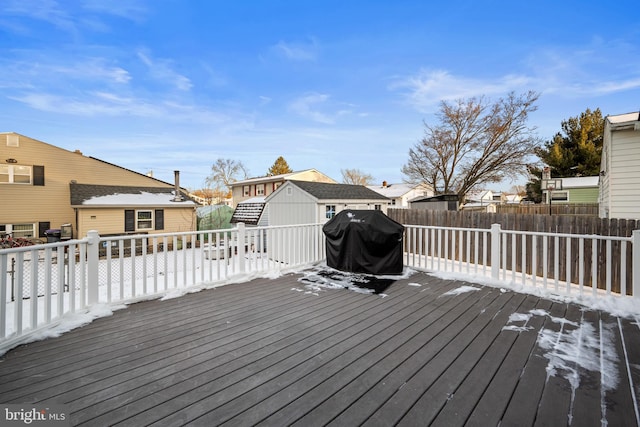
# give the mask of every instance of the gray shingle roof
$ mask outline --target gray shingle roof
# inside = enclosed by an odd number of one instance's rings
[[[148,187],[126,186],[102,185],[86,184],[70,183],[70,201],[72,206],[78,206],[82,205],[87,201],[93,198],[98,197],[117,195],[133,195],[146,193],[157,194],[166,194],[169,196],[173,194],[174,189],[170,187]],[[195,203],[184,191],[180,191],[184,201]]]
[[[388,201],[388,198],[362,185],[340,184],[305,181],[288,181],[320,200],[336,199],[365,200],[375,200]]]

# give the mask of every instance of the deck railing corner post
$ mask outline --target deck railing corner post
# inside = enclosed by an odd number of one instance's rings
[[[632,233],[632,287],[633,297],[640,300],[640,229],[638,230],[633,230]]]
[[[98,290],[99,278],[99,248],[100,236],[97,230],[89,230],[87,233],[87,291],[88,305],[90,306],[99,302],[99,294]]]
[[[501,224],[492,224],[490,232],[491,234],[491,275],[492,279],[499,280],[500,262],[500,246]]]

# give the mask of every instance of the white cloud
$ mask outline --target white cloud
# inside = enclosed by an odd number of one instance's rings
[[[312,39],[311,43],[289,43],[281,41],[271,48],[279,55],[291,60],[302,61],[312,61],[317,58],[318,50],[318,46],[316,40]]]
[[[213,124],[246,128],[250,122],[248,118],[240,114],[233,116],[208,109],[201,106],[160,100],[149,101],[141,98],[123,96],[115,93],[100,91],[85,93],[78,96],[31,92],[21,95],[9,96],[9,98],[22,103],[36,110],[84,117],[113,116],[127,117],[131,116],[173,122]]]
[[[93,0],[83,0],[82,6],[85,10],[116,16],[138,22],[142,21],[147,14],[147,10],[143,2],[139,0],[121,0],[115,1]]]
[[[448,101],[486,95],[502,95],[511,91],[526,90],[536,85],[535,79],[521,75],[507,75],[493,81],[453,75],[446,70],[421,70],[418,74],[401,79],[393,83],[389,88],[393,90],[397,89],[404,90],[408,103],[420,111],[430,111],[441,101]]]
[[[68,12],[62,9],[57,1],[53,0],[5,0],[2,5],[3,13],[13,15],[26,16],[38,20],[46,22],[58,28],[66,31],[75,32],[76,28],[75,22]]]
[[[151,74],[154,78],[162,82],[164,82],[176,87],[178,89],[184,91],[188,91],[194,86],[188,77],[184,76],[173,70],[171,61],[164,59],[153,59],[146,53],[140,50],[137,54],[138,58],[148,67]]]
[[[309,94],[293,101],[289,106],[289,110],[303,117],[308,118],[319,123],[330,124],[334,123],[334,119],[328,115],[317,110],[316,107],[325,103],[329,99],[329,95],[325,94]]]

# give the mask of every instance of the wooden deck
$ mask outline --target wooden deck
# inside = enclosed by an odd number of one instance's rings
[[[610,426],[637,426],[637,400],[633,391],[640,383],[640,330],[634,321],[526,295],[475,285],[480,290],[450,295],[442,294],[470,284],[417,273],[390,286],[383,297],[339,289],[308,293],[296,274],[272,280],[260,279],[187,295],[176,299],[139,303],[56,338],[21,346],[7,353],[0,361],[0,402],[30,404],[41,402],[64,404],[69,409],[73,425],[107,426],[178,425],[353,426],[357,425],[512,426],[561,426],[599,426],[605,418]],[[576,359],[565,351],[573,342],[580,353]],[[526,321],[510,315],[530,313],[539,308]],[[595,354],[601,358],[590,364],[581,363]],[[540,340],[552,336],[551,349]],[[503,327],[524,326],[520,332]]]

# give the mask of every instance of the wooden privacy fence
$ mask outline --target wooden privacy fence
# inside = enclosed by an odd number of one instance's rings
[[[551,205],[547,204],[500,204],[496,205],[496,213],[508,213],[524,215],[558,215],[581,216],[587,216],[598,217],[599,213],[599,206],[597,203],[567,204],[563,204],[556,202]]]
[[[554,288],[564,287],[564,292],[571,293],[574,286],[617,293],[631,296],[634,284],[634,273],[637,279],[635,285],[639,287],[640,249],[634,256],[632,235],[640,226],[635,220],[604,220],[596,218],[547,216],[391,209],[388,216],[408,227],[405,236],[405,248],[414,257],[407,260],[407,264],[434,270],[469,272],[473,273],[491,271],[491,276],[518,283],[540,285],[546,288],[550,282]],[[491,233],[492,227],[499,226],[499,237]],[[640,237],[635,237],[635,242],[640,241]]]

